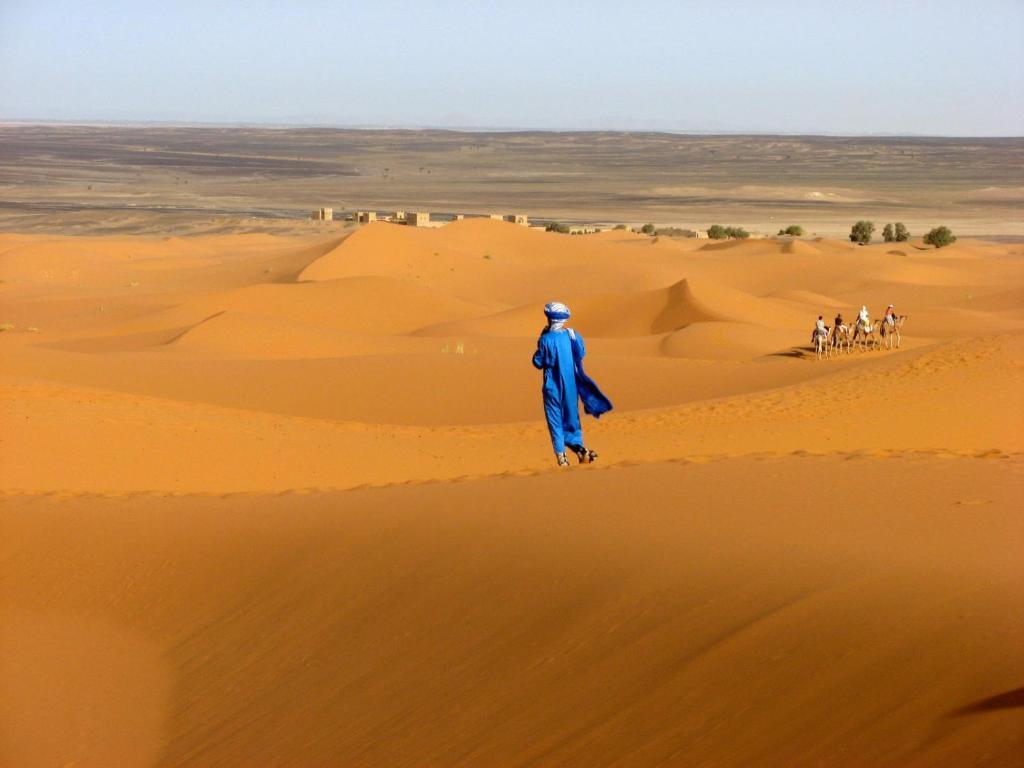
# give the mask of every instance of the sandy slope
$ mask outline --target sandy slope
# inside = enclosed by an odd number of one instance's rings
[[[1019,709],[978,706],[992,696],[1018,690],[1024,668],[1021,657],[1019,463],[925,458],[902,461],[768,458],[703,465],[665,464],[308,496],[15,500],[4,503],[5,618],[0,636],[6,662],[5,765],[142,764],[153,754],[165,765],[845,765],[1011,765],[1024,746]]]
[[[1018,246],[963,241],[938,253],[914,243],[860,247],[828,240],[703,243],[612,232],[572,238],[490,221],[464,221],[435,231],[372,224],[345,238],[314,240],[253,235],[158,239],[0,235],[0,320],[16,327],[0,334],[0,528],[1,764],[590,765],[999,765],[1024,755],[1019,648],[1022,640],[1019,505],[1024,434],[1024,274]],[[586,427],[603,465],[556,473],[540,416],[538,375],[529,365],[545,301],[567,300],[588,346],[588,368],[616,402],[616,412]],[[902,348],[814,361],[805,346],[816,315],[852,317],[863,302],[877,315],[890,300],[909,316]]]

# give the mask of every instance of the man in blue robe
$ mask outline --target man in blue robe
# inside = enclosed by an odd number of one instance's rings
[[[559,466],[568,466],[566,446],[577,454],[580,463],[592,463],[598,455],[585,447],[577,401],[582,400],[585,412],[596,418],[612,409],[612,404],[583,369],[582,360],[585,354],[585,346],[581,336],[565,326],[571,314],[567,306],[558,302],[546,304],[544,311],[549,323],[541,333],[532,365],[543,371],[542,391],[545,414],[553,447]]]

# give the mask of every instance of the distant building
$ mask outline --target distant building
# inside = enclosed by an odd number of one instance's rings
[[[504,217],[500,214],[493,214],[493,213],[488,215],[488,218],[492,220],[499,221],[505,220],[504,219]]]
[[[408,212],[406,215],[406,223],[410,226],[428,226],[430,223],[430,216],[429,212]]]
[[[393,214],[392,220],[396,222],[402,222],[406,221],[406,217],[407,215],[405,211],[395,211],[394,216]]]
[[[528,219],[527,215],[523,214],[511,214],[503,216],[504,220],[508,222],[525,226],[528,226]]]
[[[321,221],[333,221],[333,208],[319,208],[312,213],[311,219]]]
[[[356,223],[369,223],[377,221],[377,213],[374,211],[357,211],[353,218]]]
[[[456,221],[461,221],[465,218],[464,214],[460,213],[456,214],[455,213],[453,220]]]
[[[683,229],[683,235],[689,238],[704,239],[708,239],[708,234],[706,230]]]

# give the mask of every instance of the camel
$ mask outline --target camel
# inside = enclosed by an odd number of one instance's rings
[[[831,348],[841,352],[845,344],[847,353],[851,353],[851,329],[847,324],[842,324],[835,327],[831,336]]]
[[[907,316],[903,315],[898,315],[891,324],[885,321],[879,324],[880,334],[885,340],[887,349],[893,349],[893,340],[895,337],[895,345],[898,350],[901,344],[901,331]]]
[[[816,357],[819,360],[825,357],[831,357],[831,347],[829,343],[829,333],[827,327],[825,332],[821,333],[816,330],[813,335],[813,340]]]
[[[852,344],[855,349],[860,344],[861,349],[866,350],[869,348],[880,349],[880,343],[878,333],[879,322],[876,321],[872,324],[865,326],[859,322],[854,326],[852,338]]]

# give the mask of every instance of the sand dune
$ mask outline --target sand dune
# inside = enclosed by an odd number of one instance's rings
[[[822,254],[823,250],[814,245],[801,240],[794,240],[787,242],[782,245],[781,252],[785,254],[796,254],[817,256]]]
[[[81,285],[104,283],[107,289],[113,287],[111,278],[143,272],[172,271],[187,274],[196,269],[202,269],[201,280],[208,285],[216,280],[218,266],[242,254],[252,257],[249,268],[281,260],[281,255],[293,255],[307,262],[335,248],[345,238],[335,238],[324,243],[297,247],[267,235],[230,235],[205,237],[200,239],[115,237],[111,238],[94,238],[23,236],[0,233],[0,272],[6,282]],[[162,280],[162,286],[181,278],[180,274]]]
[[[708,252],[724,252],[749,253],[752,247],[755,243],[742,240],[727,239],[709,242],[700,246],[698,250]],[[780,251],[782,246],[779,246]]]
[[[651,289],[673,281],[664,279],[672,271],[666,260],[680,251],[667,240],[653,246],[651,238],[614,232],[605,237],[557,235],[503,222],[484,220],[464,220],[439,229],[406,228],[379,222],[365,227],[309,266],[301,273],[299,280],[333,280],[346,277],[372,275],[415,281],[424,286],[472,300],[482,298],[512,306],[535,300],[539,287],[556,294],[606,292],[611,284],[626,290]],[[632,270],[622,270],[622,257],[633,253],[633,247],[639,247],[641,262]]]
[[[790,345],[792,341],[792,332],[783,328],[770,330],[747,323],[729,322],[696,322],[665,336],[660,350],[665,354],[674,357],[709,359],[728,359],[743,360],[773,353]]]
[[[415,426],[537,423],[536,375],[528,363],[542,319],[539,305],[555,297],[573,304],[575,325],[588,340],[593,373],[607,383],[619,407],[613,423],[630,412],[795,385],[829,375],[860,376],[859,368],[887,365],[894,354],[845,356],[818,367],[801,362],[813,317],[841,310],[851,319],[862,300],[878,315],[887,298],[908,314],[906,353],[931,343],[1024,330],[1018,298],[1022,269],[1006,247],[985,245],[969,258],[933,259],[932,252],[895,262],[882,245],[864,248],[815,239],[807,248],[853,254],[852,258],[783,251],[789,241],[738,241],[719,251],[619,232],[574,238],[491,221],[463,221],[434,231],[373,224],[346,238],[314,243],[253,235],[197,239],[194,251],[221,260],[218,269],[187,267],[192,240],[143,241],[136,250],[160,261],[187,260],[144,295],[109,284],[65,285],[56,299],[18,282],[2,284],[5,316],[15,318],[16,329],[0,335],[0,372],[10,384],[29,388],[46,381],[74,393],[76,386],[189,404],[242,409],[285,417]],[[72,250],[52,256],[72,260],[76,238],[8,237],[7,246],[33,252],[66,246]],[[133,247],[131,238],[113,239],[107,246],[98,238],[82,246],[119,264]],[[24,462],[14,458],[4,465],[6,486],[32,490],[17,473]],[[402,277],[408,263],[436,280]],[[907,395],[937,409],[942,402],[916,391]],[[44,318],[39,334],[23,332],[34,316]],[[543,448],[542,433],[531,426],[529,443]],[[264,266],[288,264],[292,279]],[[501,280],[487,275],[492,266],[504,269]],[[81,428],[89,435],[91,418],[86,412]],[[159,488],[160,472],[144,488]],[[477,256],[481,250],[494,251],[490,260]],[[290,487],[283,476],[272,487]],[[561,281],[571,290],[555,293]],[[139,479],[152,474],[137,467]]]
[[[4,378],[10,396],[0,403],[7,444],[2,465],[4,487],[24,494],[44,491],[122,493],[168,490],[178,493],[280,492],[295,488],[339,488],[551,469],[544,428],[535,415],[538,382],[520,357],[514,370],[505,361],[450,355],[433,359],[415,355],[406,363],[419,387],[392,378],[396,359],[280,361],[261,366],[255,361],[198,361],[190,368],[167,364],[144,379],[127,366],[84,384],[90,368],[69,369],[67,383],[37,383],[45,368],[30,379]],[[1013,456],[1024,451],[1024,404],[1019,394],[1024,377],[1016,362],[1024,351],[1024,337],[1015,335],[922,347],[896,355],[855,354],[828,366],[778,355],[762,361],[679,361],[668,358],[618,357],[594,361],[594,373],[618,400],[616,418],[587,423],[592,441],[603,448],[607,463],[793,454],[900,455],[915,451],[944,456]],[[333,370],[361,374],[341,394],[321,382]],[[366,412],[373,407],[386,417],[366,424]],[[422,377],[432,370],[434,386],[423,386]],[[523,420],[496,424],[495,418],[518,416]],[[492,391],[503,393],[498,407]]]
[[[191,327],[166,343],[174,345],[176,351],[182,350],[191,355],[203,355],[215,358],[234,359],[324,358],[344,356],[350,348],[347,334],[328,328],[235,310],[224,310]]]
[[[9,500],[5,504],[6,603],[0,641],[17,668],[8,677],[20,707],[5,712],[4,761],[27,766],[65,761],[213,765],[270,763],[320,765],[339,758],[365,765],[513,765],[794,764],[865,765],[1012,764],[1023,748],[1018,712],[982,703],[1017,690],[1022,675],[1019,562],[1006,543],[1022,539],[1013,472],[998,462],[956,463],[934,459],[909,463],[821,458],[742,460],[724,465],[671,464],[322,495],[251,498]],[[738,492],[753,498],[790,498],[770,515],[734,503]],[[808,476],[829,476],[829,485],[807,483]]]
[[[792,328],[806,323],[806,316],[789,310],[780,304],[705,281],[695,282],[685,279],[666,288],[654,290],[592,296],[565,297],[582,319],[576,324],[581,332],[597,338],[634,337],[673,332],[697,322],[719,320],[772,324]],[[421,333],[430,335],[533,336],[537,333],[537,306],[536,302],[489,317],[443,324],[423,329]]]
[[[235,311],[261,315],[269,319],[362,335],[387,335],[412,331],[425,322],[436,322],[438,318],[458,318],[480,313],[488,309],[487,305],[447,296],[409,282],[379,277],[357,277],[319,283],[271,284],[243,287],[228,293],[192,301],[175,308],[173,316],[209,316],[218,312]]]
[[[783,290],[772,293],[769,297],[785,300],[811,308],[817,307],[822,308],[829,308],[833,307],[840,308],[846,306],[846,303],[832,297],[810,291],[794,290]]]
[[[1020,313],[1024,308],[1024,288],[1014,288],[1003,291],[985,293],[976,297],[970,293],[957,302],[961,307],[991,312],[1009,311],[1015,313]]]
[[[1024,754],[1021,700],[1021,459],[1024,454],[1024,274],[1018,246],[966,240],[940,252],[914,244],[857,246],[832,240],[679,241],[619,231],[571,237],[489,220],[466,220],[434,230],[371,224],[344,238],[225,235],[179,238],[0,236],[0,343],[0,764],[5,765],[808,765],[867,766],[1008,765]],[[540,378],[530,364],[546,301],[568,301],[588,348],[587,368],[617,404],[614,412],[585,426],[600,463],[556,472],[540,411]],[[814,361],[807,342],[816,315],[853,317],[864,302],[877,317],[889,301],[908,317],[902,347]]]

